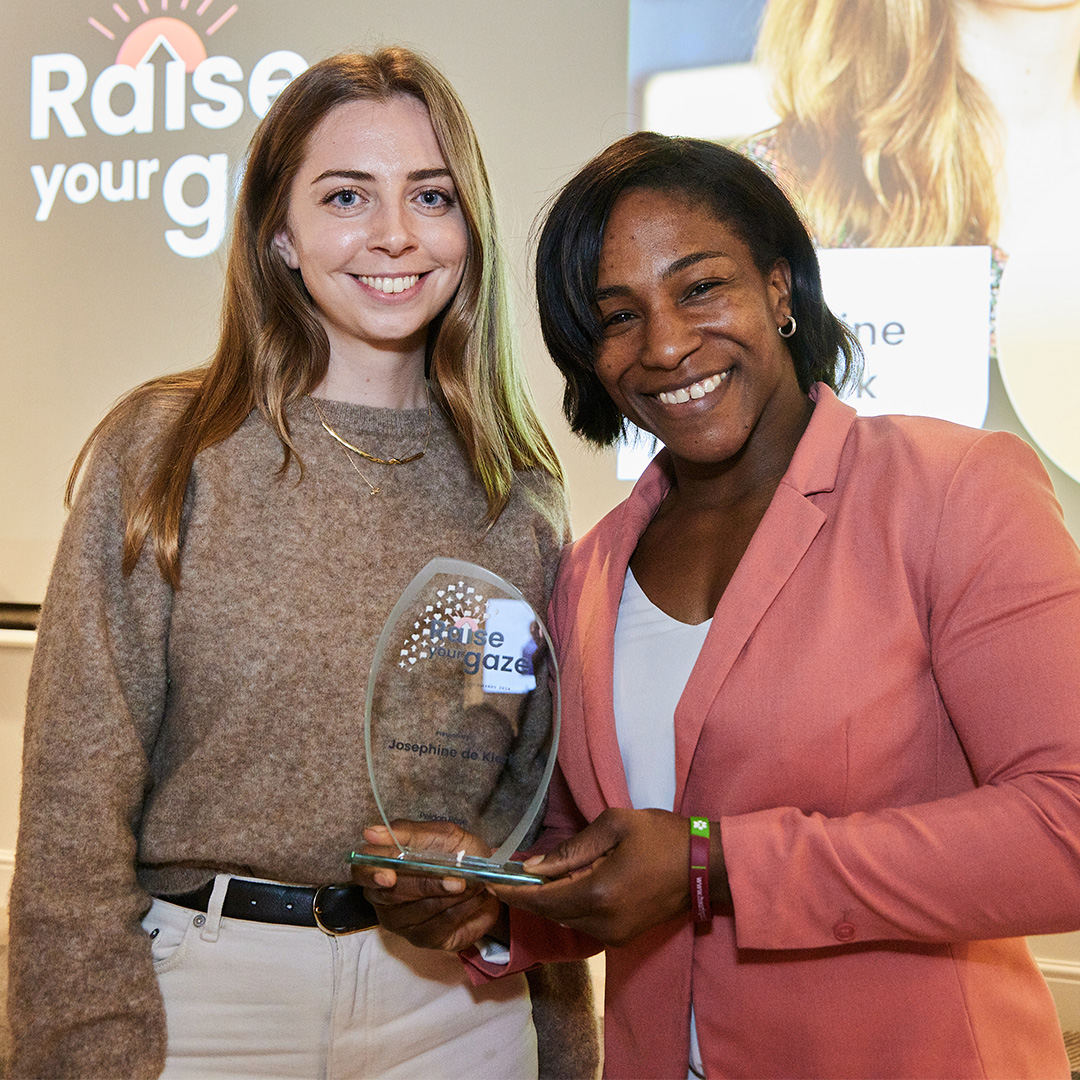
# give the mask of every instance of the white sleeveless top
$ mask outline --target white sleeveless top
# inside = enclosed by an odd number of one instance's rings
[[[614,641],[614,708],[617,735],[633,807],[674,810],[675,784],[675,710],[711,625],[711,619],[697,625],[685,624],[669,616],[650,601],[628,567],[619,608]]]

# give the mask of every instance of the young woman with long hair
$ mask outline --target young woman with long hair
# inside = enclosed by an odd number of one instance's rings
[[[870,0],[817,0],[811,3],[769,0],[756,50],[760,61],[769,71],[771,92],[781,120],[769,138],[778,164],[796,175],[806,214],[822,246],[911,246],[991,243],[996,233],[998,212],[993,179],[997,142],[990,103],[978,82],[961,64],[959,36],[949,3],[938,0]]]
[[[540,1075],[588,1075],[596,1063],[585,969],[548,970],[490,994],[469,988],[457,960],[422,952],[385,933],[349,873],[348,854],[376,814],[363,752],[363,697],[377,636],[391,605],[414,574],[436,554],[475,560],[516,583],[537,608],[545,603],[568,528],[560,465],[529,400],[514,351],[489,183],[470,122],[446,78],[413,52],[391,48],[319,62],[287,86],[260,125],[250,146],[228,261],[220,343],[208,366],[154,380],[124,397],[93,433],[71,472],[71,510],[45,601],[29,697],[18,864],[11,899],[11,1007],[15,1076],[529,1076]]]

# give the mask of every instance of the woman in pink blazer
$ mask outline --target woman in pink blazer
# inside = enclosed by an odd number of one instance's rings
[[[832,392],[850,370],[857,346],[824,304],[814,249],[796,213],[773,182],[740,155],[708,143],[641,133],[618,142],[583,169],[554,201],[539,244],[538,279],[545,341],[567,379],[565,409],[576,432],[609,445],[628,418],[666,444],[627,499],[565,554],[551,610],[564,698],[560,770],[547,818],[549,854],[533,862],[548,884],[496,890],[510,910],[473,888],[392,907],[408,890],[372,890],[387,922],[422,943],[461,948],[486,931],[510,942],[508,965],[463,953],[478,979],[607,946],[605,1075],[618,1077],[786,1077],[1069,1077],[1069,1068],[1051,998],[1021,936],[1080,927],[1080,559],[1038,458],[1020,439],[915,417],[860,418]]]

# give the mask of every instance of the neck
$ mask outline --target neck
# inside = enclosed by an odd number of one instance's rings
[[[1080,81],[1078,77],[1078,56],[1080,52],[1080,1],[1068,0],[1050,8],[1035,9],[984,0],[956,0],[955,7],[961,45],[961,61],[965,69],[978,80],[1007,129],[1015,124],[1045,123],[1080,105]]]
[[[768,441],[767,445],[751,436],[735,456],[719,463],[696,463],[672,456],[674,482],[670,496],[680,507],[729,512],[741,506],[761,505],[762,511],[771,499],[788,468],[813,413],[815,403],[799,390],[798,397],[788,405],[788,418],[779,437]]]
[[[424,407],[427,400],[425,373],[425,342],[421,341],[408,348],[401,348],[399,343],[385,349],[373,344],[336,340],[337,336],[329,328],[330,356],[326,376],[311,392],[314,397],[374,407],[398,409],[419,409]]]

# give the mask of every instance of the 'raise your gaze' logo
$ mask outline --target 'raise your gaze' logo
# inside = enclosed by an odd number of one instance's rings
[[[92,77],[81,57],[67,52],[36,55],[31,58],[30,133],[31,140],[82,139],[92,130],[111,139],[153,133],[159,121],[164,132],[183,132],[191,125],[213,132],[236,125],[248,107],[260,119],[284,86],[308,65],[295,51],[277,50],[265,54],[246,75],[239,61],[227,55],[208,55],[205,43],[239,11],[236,4],[216,15],[210,10],[216,0],[159,0],[164,12],[172,2],[179,14],[151,17],[147,0],[121,0],[112,4],[108,20],[88,19],[91,28],[119,45],[116,61]],[[150,199],[159,193],[167,216],[179,227],[164,231],[167,247],[184,258],[206,257],[218,248],[226,231],[229,173],[228,155],[209,151],[181,155],[164,168],[159,157],[109,154],[69,164],[54,161],[30,166],[38,200],[35,220],[46,223],[56,211],[59,195],[76,207],[98,200],[120,204]],[[204,197],[188,201],[193,185]]]

